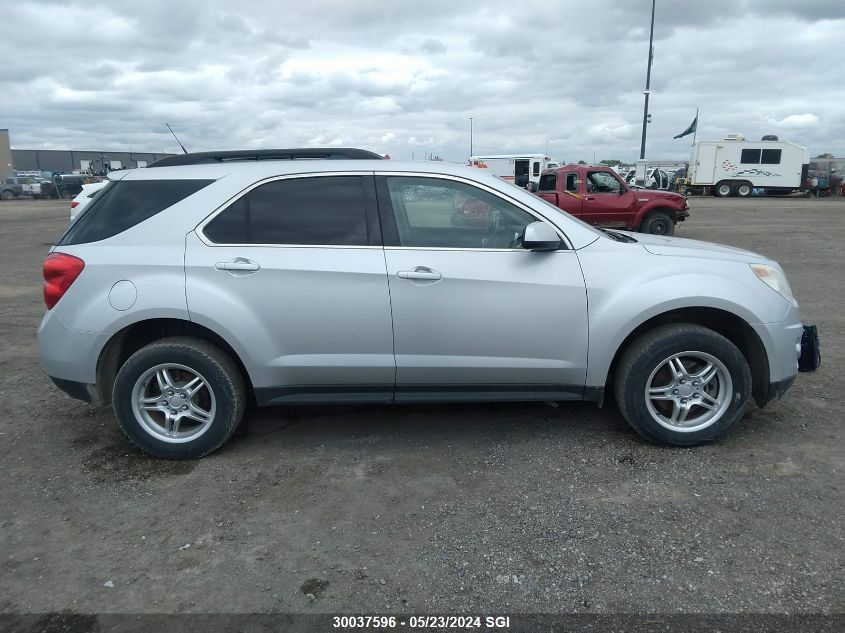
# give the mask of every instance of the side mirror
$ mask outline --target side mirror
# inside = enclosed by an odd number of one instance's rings
[[[552,227],[544,222],[536,221],[527,225],[525,231],[522,243],[524,249],[534,251],[551,251],[556,250],[560,247],[561,241],[558,235]]]

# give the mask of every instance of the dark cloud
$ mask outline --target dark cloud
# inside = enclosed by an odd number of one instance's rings
[[[441,54],[446,52],[447,50],[446,46],[440,41],[436,39],[432,38],[426,38],[420,45],[420,50],[426,53],[431,54]]]
[[[190,149],[325,144],[357,145],[403,158],[429,151],[460,162],[469,151],[469,116],[474,117],[474,149],[490,153],[549,150],[556,158],[571,160],[614,157],[632,161],[638,154],[651,2],[644,0],[604,3],[508,2],[493,0],[484,3],[314,0],[304,2],[262,0],[241,5],[221,0],[95,0],[46,2],[20,1],[4,11],[4,32],[0,42],[1,127],[10,127],[14,146],[89,149],[175,150],[175,144],[162,123],[169,120]],[[826,151],[845,155],[845,76],[840,43],[845,21],[845,4],[839,0],[802,3],[786,0],[658,1],[648,154],[655,158],[685,158],[689,139],[673,140],[701,107],[701,135],[713,139],[735,131],[753,138],[769,132],[808,145],[814,154]]]

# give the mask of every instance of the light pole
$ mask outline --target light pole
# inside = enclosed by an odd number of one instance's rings
[[[470,125],[470,161],[473,154],[473,117],[469,117]]]
[[[641,160],[645,159],[645,154],[646,138],[648,119],[648,113],[650,90],[650,79],[653,56],[653,36],[654,28],[655,8],[656,0],[652,0],[652,8],[647,70],[647,75],[645,91],[644,108],[642,128],[642,133],[640,157]]]

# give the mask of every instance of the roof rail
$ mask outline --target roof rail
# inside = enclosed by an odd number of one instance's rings
[[[147,167],[162,167],[204,164],[215,164],[229,162],[277,160],[320,159],[338,159],[342,160],[355,159],[382,159],[381,155],[365,150],[354,148],[297,148],[295,149],[268,149],[200,152],[169,156],[150,163]]]

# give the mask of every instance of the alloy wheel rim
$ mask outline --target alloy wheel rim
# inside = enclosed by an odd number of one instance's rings
[[[725,414],[732,400],[733,388],[731,376],[724,363],[712,355],[699,351],[686,351],[671,355],[657,365],[646,381],[645,398],[648,411],[655,422],[672,431],[688,433],[702,430],[716,423]]]
[[[137,379],[132,392],[132,406],[133,414],[143,430],[160,441],[177,444],[195,440],[209,429],[216,413],[216,398],[206,378],[190,367],[174,363],[164,363],[150,368]]]

